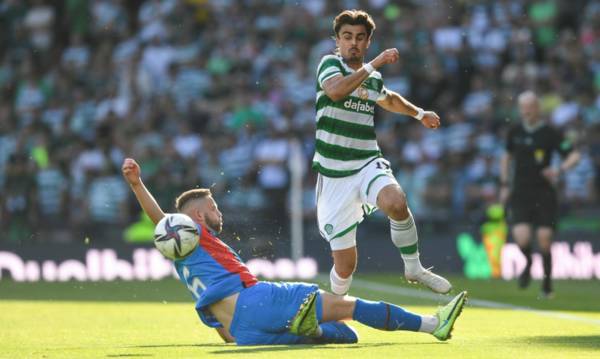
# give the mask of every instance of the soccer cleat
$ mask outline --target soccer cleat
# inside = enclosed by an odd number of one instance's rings
[[[444,341],[450,339],[452,334],[452,330],[456,320],[461,313],[464,306],[467,300],[467,292],[463,291],[445,306],[439,309],[435,315],[438,319],[438,325],[432,334],[440,341]]]
[[[304,300],[294,318],[290,321],[289,332],[296,335],[312,337],[317,337],[319,325],[317,317],[316,304],[317,292],[313,292]]]
[[[421,271],[415,274],[411,273],[405,272],[405,277],[409,283],[419,283],[429,288],[436,293],[445,294],[449,293],[451,291],[452,287],[448,280],[432,272],[428,269],[421,268]]]
[[[551,280],[549,277],[544,277],[542,284],[542,290],[541,297],[547,299],[551,299],[554,297]]]

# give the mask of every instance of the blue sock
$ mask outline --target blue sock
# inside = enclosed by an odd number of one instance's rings
[[[418,331],[421,324],[421,317],[405,310],[398,306],[383,302],[374,302],[357,298],[353,315],[353,319],[361,323],[374,328],[388,331],[401,330]]]
[[[346,324],[342,322],[332,321],[334,322],[329,322],[321,323],[320,326],[322,333],[320,337],[316,341],[320,343],[336,343],[340,344],[351,343],[358,343],[358,336],[354,329]]]

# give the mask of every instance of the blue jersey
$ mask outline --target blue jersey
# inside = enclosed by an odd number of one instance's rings
[[[190,290],[196,301],[196,309],[202,321],[207,325],[213,327],[221,327],[220,323],[208,312],[208,306],[220,300],[254,285],[258,282],[257,278],[253,275],[243,263],[239,256],[228,246],[204,227],[197,225],[199,234],[199,245],[189,256],[181,260],[173,261],[180,279]]]

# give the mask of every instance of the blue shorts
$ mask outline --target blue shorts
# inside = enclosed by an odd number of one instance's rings
[[[255,285],[241,291],[238,298],[230,329],[231,334],[235,337],[237,345],[297,344],[311,343],[311,338],[298,336],[288,332],[289,321],[295,316],[299,309],[301,304],[311,293],[318,292],[318,285],[304,283],[274,282],[260,282]],[[317,317],[321,323],[322,315],[322,306],[320,293],[316,297]]]

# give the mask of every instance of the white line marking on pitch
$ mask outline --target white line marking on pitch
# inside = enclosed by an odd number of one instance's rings
[[[498,309],[508,309],[534,313],[543,316],[586,323],[596,325],[600,325],[600,320],[592,319],[555,311],[542,310],[493,301],[469,298],[468,303],[475,306]],[[384,293],[393,294],[423,299],[429,299],[441,302],[448,302],[447,296],[419,290],[401,287],[358,279],[354,279],[353,284],[362,289],[379,291]]]

